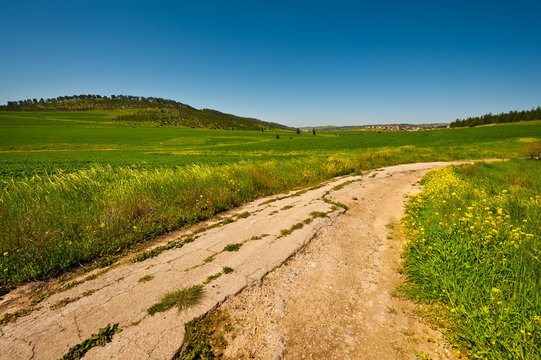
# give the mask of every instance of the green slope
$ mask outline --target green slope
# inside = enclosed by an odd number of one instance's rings
[[[144,97],[125,95],[114,95],[110,97],[98,95],[74,95],[48,99],[32,99],[13,101],[8,101],[7,105],[0,106],[0,110],[23,112],[69,112],[104,111],[115,112],[113,120],[119,123],[126,123],[140,125],[180,126],[182,127],[235,130],[288,129],[288,127],[280,124],[267,122],[252,118],[242,117],[210,109],[197,109],[188,105],[172,100],[150,97]]]

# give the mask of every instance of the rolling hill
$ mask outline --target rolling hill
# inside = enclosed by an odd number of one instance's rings
[[[49,99],[30,99],[14,101],[8,101],[6,105],[0,106],[0,110],[15,111],[69,112],[77,112],[97,110],[115,112],[114,120],[124,123],[144,125],[178,126],[182,127],[215,129],[238,130],[284,129],[291,130],[291,128],[281,124],[263,121],[258,119],[238,116],[210,109],[197,109],[191,106],[172,100],[153,97],[145,97],[126,95],[116,95],[106,96],[90,95],[83,95],[62,96]]]

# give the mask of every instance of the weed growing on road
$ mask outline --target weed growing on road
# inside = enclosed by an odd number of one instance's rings
[[[146,275],[142,277],[138,280],[138,282],[142,283],[150,281],[154,279],[154,276],[152,275]]]
[[[151,316],[158,312],[163,312],[168,310],[173,307],[177,307],[179,311],[192,306],[196,305],[202,298],[204,293],[204,289],[202,285],[197,285],[192,287],[183,289],[175,292],[168,293],[164,295],[161,301],[151,306],[147,311]]]
[[[205,285],[218,278],[222,275],[222,272],[219,272],[213,275],[208,276],[206,280],[203,283],[203,285]]]
[[[259,236],[255,236],[255,235],[250,238],[250,240],[259,240],[265,237],[270,236],[270,234],[265,234],[267,233],[263,234]]]
[[[293,226],[288,229],[282,229],[280,238],[281,237],[289,235],[294,231],[302,228],[305,225],[301,222],[294,224]]]
[[[83,342],[72,347],[60,360],[76,360],[80,359],[92,348],[96,346],[104,346],[111,341],[114,335],[115,334],[121,331],[118,327],[118,323],[112,326],[109,324],[104,328],[100,329],[98,333],[94,334]]]
[[[79,296],[72,298],[66,298],[50,306],[51,311],[52,310],[56,310],[61,308],[69,304],[70,303],[75,302],[79,300],[83,297],[89,296],[93,294],[93,293],[97,291],[96,289],[92,290],[89,290],[85,292],[83,292],[81,296]]]
[[[241,243],[236,243],[234,244],[229,244],[224,247],[224,251],[230,251],[228,252],[238,251],[243,244]]]
[[[230,320],[227,316],[215,311],[186,323],[185,328],[185,336],[183,346],[172,359],[177,360],[212,359],[219,357],[228,344],[223,335],[232,330],[232,326]]]

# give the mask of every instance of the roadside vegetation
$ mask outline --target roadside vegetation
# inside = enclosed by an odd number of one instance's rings
[[[432,305],[425,308],[426,314],[440,325],[448,328],[447,337],[471,358],[494,359],[540,359],[541,355],[541,169],[539,160],[513,160],[508,162],[480,163],[431,171],[423,178],[424,191],[410,199],[404,223],[408,240],[404,254],[405,260],[403,271],[406,277],[405,293],[413,299]]]
[[[20,282],[57,274],[72,267],[109,255],[121,252],[134,244],[150,240],[158,234],[187,226],[258,197],[294,188],[312,185],[329,178],[350,173],[356,168],[351,159],[332,158],[322,162],[315,158],[284,162],[244,163],[219,166],[191,166],[179,169],[141,170],[119,169],[113,170],[109,167],[98,167],[73,173],[46,177],[36,176],[24,181],[4,182],[0,196],[1,264],[0,279],[1,283]]]
[[[315,185],[330,178],[383,166],[409,162],[519,156],[526,145],[535,143],[541,133],[541,121],[489,127],[410,132],[347,132],[316,134],[283,130],[247,131],[206,130],[152,125],[136,126],[120,123],[115,118],[119,113],[106,108],[89,111],[0,111],[0,289],[0,293],[14,284],[55,276],[82,264],[107,264],[109,259],[153,239],[156,235],[188,226],[258,197]],[[161,248],[153,252],[146,252],[136,259],[141,260],[159,253]],[[44,106],[66,106],[66,98]],[[41,106],[32,102],[16,106]],[[82,99],[80,105],[92,100]],[[116,99],[121,102],[132,100]]]

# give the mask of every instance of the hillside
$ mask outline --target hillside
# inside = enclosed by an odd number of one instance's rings
[[[125,123],[138,124],[142,125],[146,124],[166,126],[177,126],[195,128],[224,129],[231,130],[289,129],[289,127],[276,123],[267,122],[257,119],[237,116],[210,109],[197,109],[193,107],[173,100],[151,97],[143,97],[127,95],[113,95],[109,96],[93,95],[73,95],[47,99],[30,99],[14,101],[8,101],[7,105],[1,105],[0,110],[14,111],[75,112],[94,110],[101,110],[118,112],[114,120]]]

